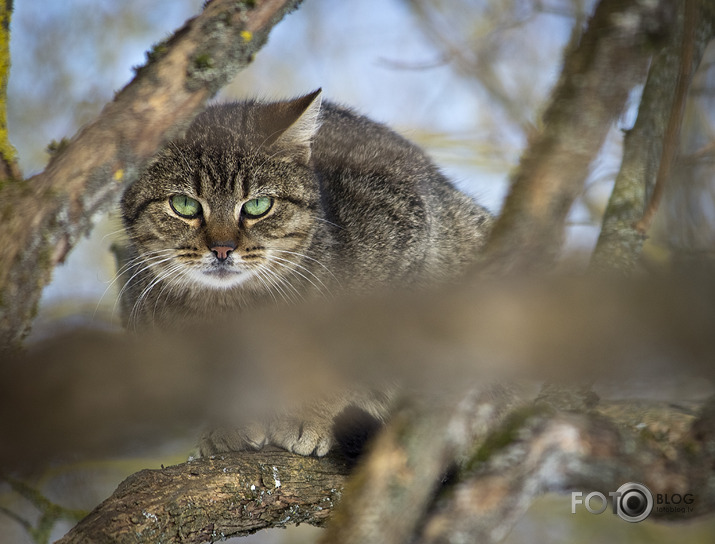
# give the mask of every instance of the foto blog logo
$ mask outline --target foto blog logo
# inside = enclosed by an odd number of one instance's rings
[[[652,512],[654,503],[653,496],[649,489],[643,484],[629,482],[619,487],[617,491],[608,493],[612,503],[613,514],[628,522],[635,523],[645,520]],[[572,514],[576,514],[576,506],[583,505],[591,514],[602,514],[608,507],[608,501],[604,493],[593,491],[584,497],[582,492],[572,492],[571,505]]]

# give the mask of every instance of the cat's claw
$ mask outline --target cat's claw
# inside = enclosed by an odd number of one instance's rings
[[[320,423],[313,424],[305,423],[296,424],[287,422],[272,426],[269,442],[275,445],[297,454],[305,456],[313,455],[319,457],[325,456],[333,446],[334,442],[331,424],[328,422],[324,425]]]
[[[239,429],[228,429],[222,428],[207,430],[201,437],[199,445],[199,456],[204,457],[234,451],[259,450],[267,443],[267,435],[265,429],[259,425],[252,425]]]

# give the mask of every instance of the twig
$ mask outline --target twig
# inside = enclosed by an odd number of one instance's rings
[[[0,475],[0,480],[6,481],[14,491],[28,500],[40,511],[40,517],[35,525],[8,509],[0,507],[0,511],[23,526],[37,544],[46,544],[49,540],[52,529],[58,520],[65,520],[76,523],[86,516],[87,512],[81,510],[69,509],[52,502],[42,495],[40,491],[31,487],[23,482],[11,477]]]
[[[655,185],[650,199],[642,217],[634,227],[644,236],[649,229],[654,216],[659,207],[665,185],[671,169],[671,165],[679,147],[679,137],[689,89],[693,74],[698,62],[694,65],[696,34],[698,24],[699,0],[685,0],[684,27],[681,52],[680,68],[673,102],[665,134],[662,153]]]

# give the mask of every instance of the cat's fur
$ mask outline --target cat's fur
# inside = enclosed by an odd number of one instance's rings
[[[153,323],[167,328],[186,321],[207,319],[223,312],[328,295],[338,290],[365,292],[392,286],[421,285],[453,279],[474,262],[492,219],[488,212],[454,187],[438,170],[423,151],[388,128],[331,103],[321,103],[320,90],[294,100],[269,103],[250,101],[212,106],[196,118],[183,138],[170,143],[152,163],[143,176],[125,192],[122,202],[123,219],[130,242],[128,263],[123,272],[125,283],[121,297],[125,319],[130,327],[138,328]],[[257,439],[206,437],[204,453],[274,442],[295,451],[324,454],[327,450],[316,443],[297,447],[263,429]],[[172,195],[185,195],[201,203],[201,212],[194,218],[181,217],[169,202]],[[268,197],[273,205],[261,218],[251,218],[243,206],[248,200]]]

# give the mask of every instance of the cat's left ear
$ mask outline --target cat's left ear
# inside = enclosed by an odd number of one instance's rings
[[[322,98],[322,88],[309,94],[291,101],[276,104],[277,109],[275,123],[283,128],[276,130],[277,137],[270,146],[282,155],[306,165],[309,161],[311,154],[311,142],[319,126],[319,116]]]

